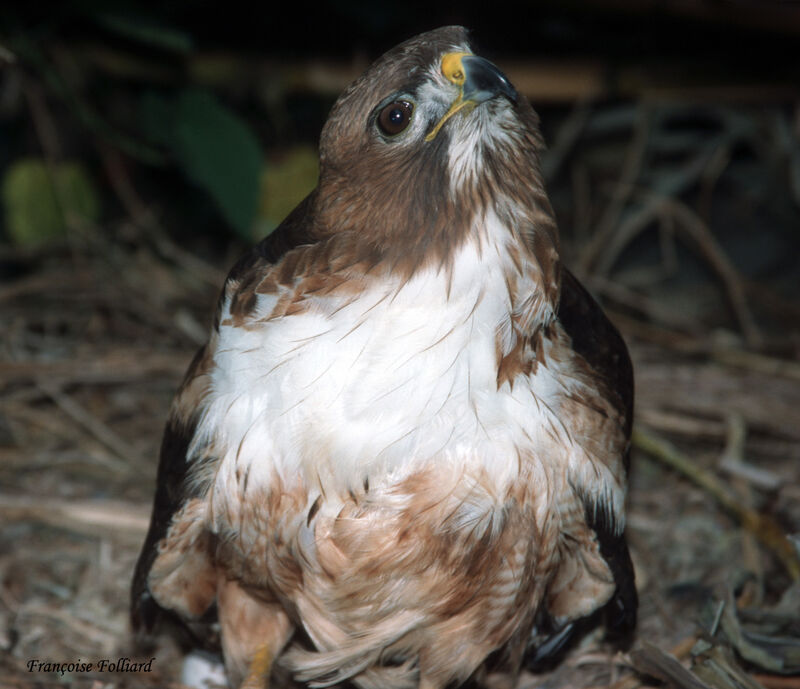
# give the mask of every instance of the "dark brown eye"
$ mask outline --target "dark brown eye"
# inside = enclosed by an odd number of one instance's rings
[[[390,137],[398,134],[405,130],[410,122],[413,111],[413,104],[407,101],[395,101],[385,106],[380,112],[377,119],[378,125],[382,132]]]

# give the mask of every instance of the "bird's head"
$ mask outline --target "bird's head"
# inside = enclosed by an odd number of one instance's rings
[[[388,256],[394,263],[417,267],[430,259],[445,262],[470,232],[480,231],[481,221],[490,211],[530,246],[539,243],[556,273],[558,233],[541,179],[539,158],[543,145],[535,112],[496,65],[472,52],[465,28],[454,26],[423,33],[385,53],[338,98],[320,138],[320,175],[317,214],[329,232],[356,231],[381,259]]]

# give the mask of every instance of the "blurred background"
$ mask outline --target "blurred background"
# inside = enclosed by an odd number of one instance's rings
[[[247,247],[270,232],[316,183],[318,134],[337,95],[381,53],[416,33],[454,22],[471,28],[476,51],[497,63],[539,112],[548,149],[543,170],[561,228],[564,260],[602,304],[629,344],[637,376],[637,408],[628,530],[642,602],[639,631],[629,651],[619,652],[594,630],[573,646],[558,667],[532,668],[520,685],[635,688],[641,686],[800,689],[800,201],[800,7],[798,3],[749,0],[588,0],[380,5],[354,0],[314,7],[298,4],[86,2],[6,3],[0,9],[0,670],[2,686],[179,687],[180,649],[165,636],[145,650],[133,645],[127,623],[127,588],[149,517],[160,436],[172,394],[197,347],[204,342],[225,272]],[[30,674],[26,664],[32,658],[63,662],[121,657],[156,658],[151,674]]]

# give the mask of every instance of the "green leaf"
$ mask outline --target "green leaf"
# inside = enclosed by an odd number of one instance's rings
[[[99,220],[100,212],[100,204],[98,195],[91,179],[81,164],[77,162],[65,162],[55,165],[55,183],[62,212],[67,220],[79,223],[95,223]]]
[[[240,234],[249,239],[258,206],[260,178],[263,157],[257,139],[245,122],[223,105],[209,92],[197,89],[182,91],[175,100],[169,101],[155,94],[145,94],[140,104],[140,118],[143,131],[151,141],[159,143],[167,147],[190,180],[207,191],[213,198],[226,221]]]
[[[261,175],[261,188],[256,239],[265,236],[275,229],[280,223],[305,197],[316,186],[318,175],[318,153],[312,146],[298,146],[271,158]]]
[[[64,236],[67,222],[96,222],[99,216],[99,203],[97,193],[90,177],[79,163],[67,162],[54,165],[51,173],[41,158],[27,158],[15,162],[9,167],[2,181],[2,197],[5,215],[5,222],[10,241],[19,246],[33,246]]]
[[[98,23],[113,32],[125,38],[153,47],[180,54],[187,54],[191,52],[193,44],[191,36],[186,32],[164,25],[160,25],[143,18],[111,13],[100,13],[94,17]]]

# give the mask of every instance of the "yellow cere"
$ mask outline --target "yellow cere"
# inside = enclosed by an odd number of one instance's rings
[[[471,54],[464,52],[454,52],[443,55],[441,62],[441,70],[443,75],[452,83],[462,88],[466,78],[462,63],[462,58]],[[425,141],[429,142],[434,139],[446,121],[457,112],[468,106],[475,107],[474,103],[463,100],[463,93],[460,93],[443,117],[439,120],[429,134],[425,137]]]
[[[448,80],[457,85],[462,85],[465,79],[465,75],[461,61],[464,56],[470,55],[470,53],[462,52],[452,52],[444,55],[441,62],[441,69],[443,74]]]

